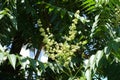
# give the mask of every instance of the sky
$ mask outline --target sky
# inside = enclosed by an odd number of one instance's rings
[[[26,45],[22,47],[20,54],[25,57],[29,57],[34,59],[35,54],[37,50],[38,49],[35,49],[35,53],[31,50],[30,49],[26,49],[27,45]],[[47,63],[48,62],[48,58],[47,53],[46,55],[43,47],[38,58],[38,60],[44,63]]]

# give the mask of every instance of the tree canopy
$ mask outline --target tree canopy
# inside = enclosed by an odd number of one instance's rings
[[[102,80],[105,78],[109,80],[119,80],[120,78],[120,20],[120,0],[0,0],[0,43],[2,47],[6,47],[4,50],[0,49],[0,80],[26,80],[24,79],[31,80]],[[19,54],[21,50],[24,45],[28,45],[26,49],[33,50],[38,50],[34,52],[34,58],[24,57]],[[43,63],[38,60],[40,53],[40,51],[44,48],[45,53],[49,58],[47,63]]]

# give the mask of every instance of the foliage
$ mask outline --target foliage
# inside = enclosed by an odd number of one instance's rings
[[[77,0],[73,1],[69,0],[30,0],[1,0],[0,3],[0,42],[3,47],[5,46],[9,47],[4,50],[4,52],[1,48],[0,55],[0,79],[7,79],[11,80],[15,79],[24,80],[22,79],[35,80],[74,80],[101,80],[106,77],[109,80],[118,80],[120,75],[120,53],[119,55],[120,49],[120,0]],[[27,49],[37,49],[37,52],[35,54],[34,59],[20,56],[20,51],[23,45],[27,45]],[[45,47],[45,51],[49,58],[48,63],[43,63],[38,60],[39,53],[40,54],[41,47]],[[9,48],[10,45],[10,50]]]

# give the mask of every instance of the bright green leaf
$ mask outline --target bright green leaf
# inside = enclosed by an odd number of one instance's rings
[[[0,20],[5,16],[2,14],[0,14]]]
[[[16,55],[12,54],[8,54],[7,56],[10,62],[10,63],[13,67],[15,70],[16,60]]]
[[[87,80],[91,80],[91,69],[87,69],[86,73],[85,74],[85,75],[87,79]]]
[[[103,54],[104,54],[102,50],[98,50],[100,51],[97,51],[96,56],[97,60],[96,58],[96,65],[98,66],[100,60],[103,56]]]
[[[0,53],[0,65],[2,63],[4,58],[4,54],[2,53]]]
[[[95,66],[96,56],[94,55],[92,55],[89,60],[90,60],[90,66],[94,71]]]
[[[0,20],[3,18],[6,12],[7,11],[4,10],[0,11]]]

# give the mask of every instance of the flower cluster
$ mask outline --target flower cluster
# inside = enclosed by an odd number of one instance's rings
[[[45,43],[46,55],[47,53],[49,57],[62,65],[67,66],[71,60],[71,57],[75,55],[73,54],[81,47],[79,47],[81,43],[82,42],[72,43],[71,43],[75,38],[77,32],[76,27],[76,23],[77,25],[79,12],[78,10],[74,15],[75,18],[74,18],[70,27],[69,26],[69,31],[68,35],[62,36],[61,37],[66,40],[63,42],[59,42],[55,41],[54,35],[50,32],[49,28],[46,29],[46,33],[44,28],[40,28],[41,35],[44,37],[43,42]]]

